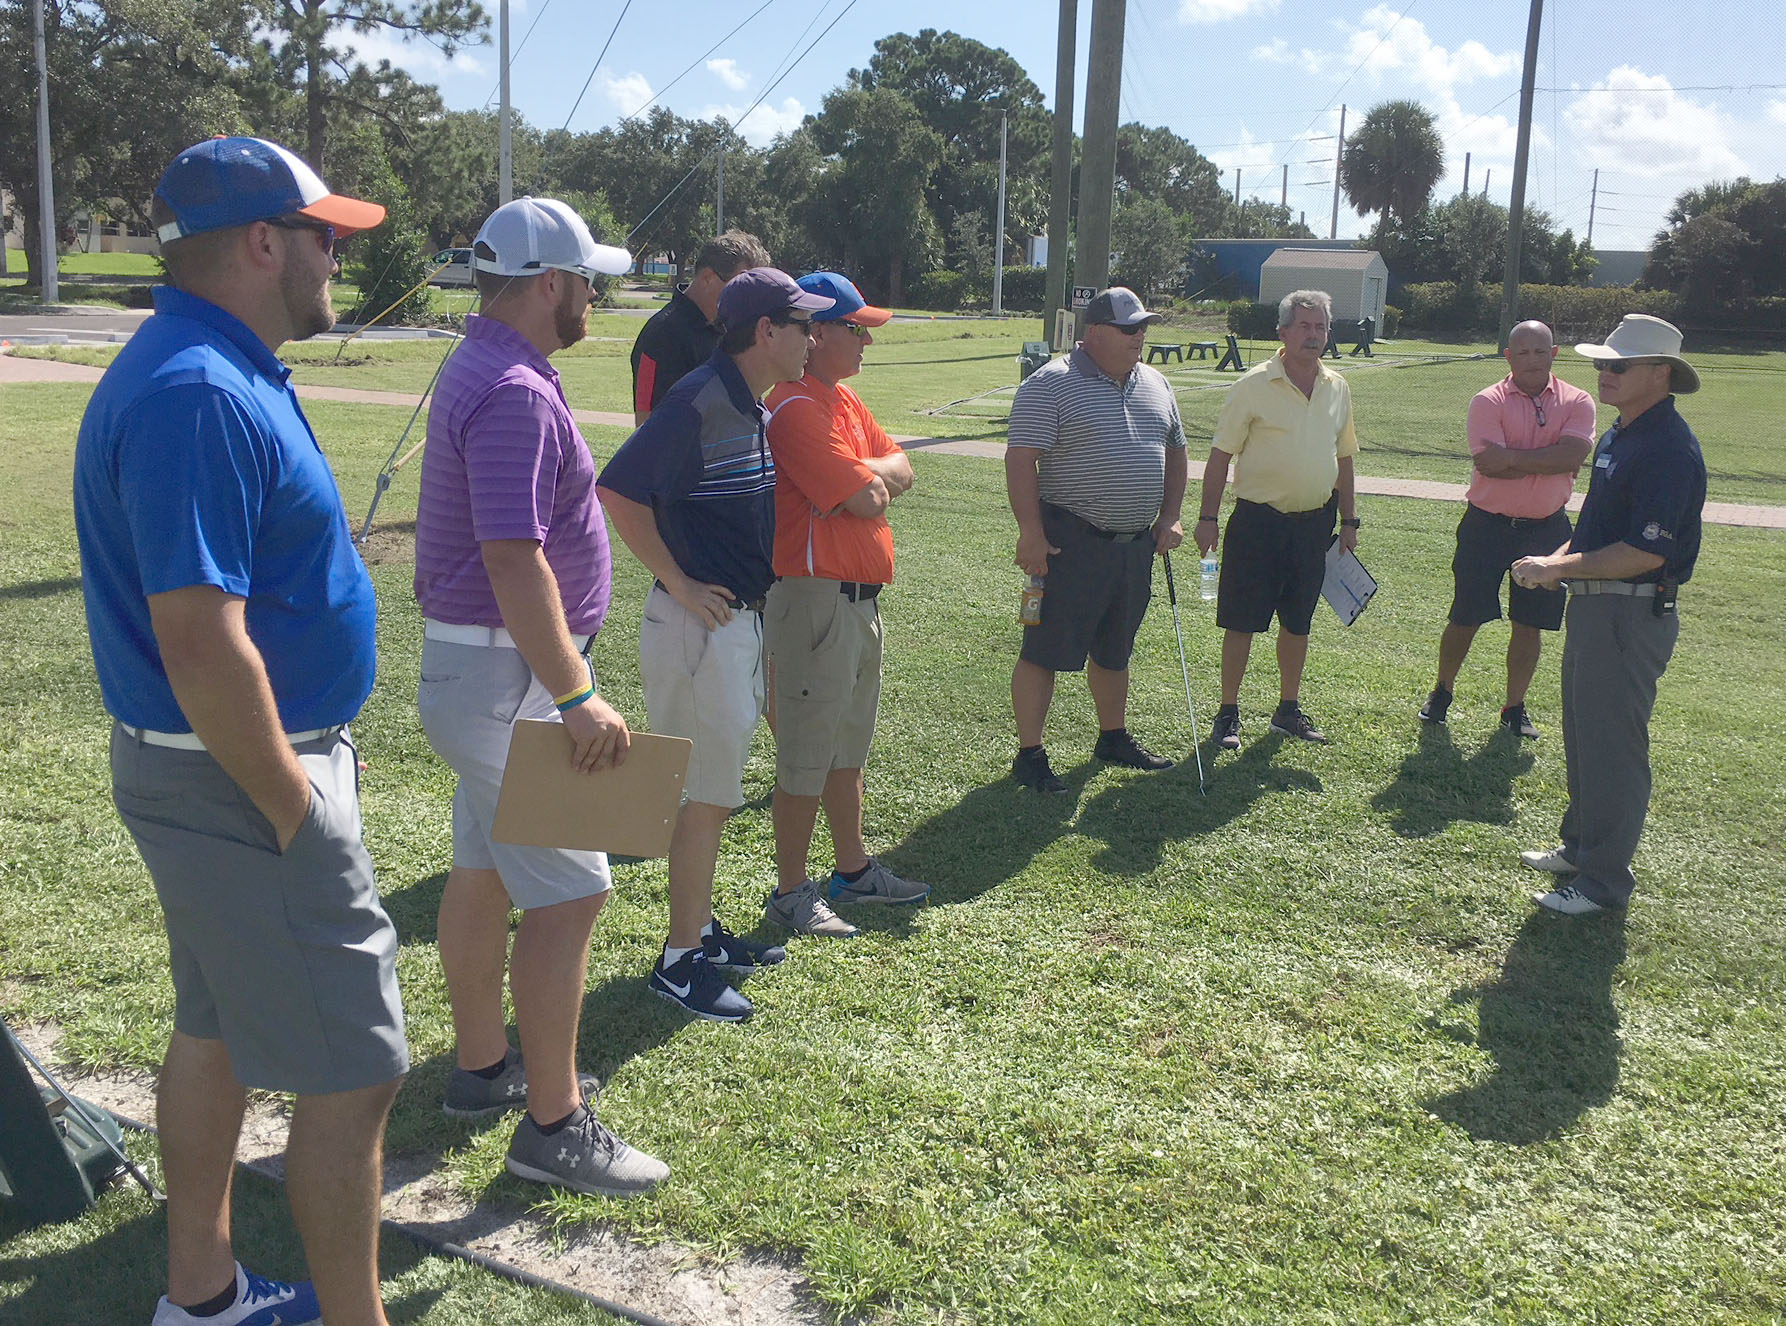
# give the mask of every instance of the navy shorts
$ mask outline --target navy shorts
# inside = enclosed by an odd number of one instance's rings
[[[1133,643],[1149,603],[1155,542],[1151,528],[1132,538],[1114,538],[1064,509],[1043,503],[1044,530],[1050,544],[1062,551],[1049,557],[1040,624],[1025,629],[1020,659],[1053,672],[1082,671],[1088,657],[1101,669],[1120,672],[1128,667]]]
[[[1491,513],[1470,503],[1458,526],[1456,551],[1453,558],[1454,596],[1447,619],[1454,625],[1475,627],[1501,618],[1500,587],[1513,562],[1524,556],[1549,555],[1572,537],[1572,524],[1561,509],[1546,518],[1518,519]],[[1514,583],[1508,589],[1508,614],[1514,623],[1552,632],[1561,628],[1567,592],[1561,587],[1546,589],[1527,588]]]
[[[1216,623],[1220,629],[1256,634],[1267,630],[1275,613],[1281,629],[1295,635],[1308,635],[1325,576],[1327,550],[1332,541],[1338,509],[1337,493],[1323,506],[1306,512],[1284,513],[1269,505],[1239,499],[1224,531]]]

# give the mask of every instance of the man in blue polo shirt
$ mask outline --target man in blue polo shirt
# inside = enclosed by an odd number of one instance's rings
[[[1564,878],[1534,900],[1548,910],[1572,916],[1624,909],[1635,886],[1631,865],[1643,829],[1651,793],[1648,727],[1659,683],[1679,635],[1676,594],[1693,572],[1700,545],[1707,472],[1697,439],[1675,408],[1674,396],[1698,391],[1698,373],[1680,356],[1681,332],[1658,317],[1628,314],[1603,345],[1578,344],[1575,351],[1597,363],[1599,398],[1620,412],[1594,453],[1589,489],[1572,538],[1552,554],[1519,559],[1511,569],[1516,582],[1539,589],[1568,584],[1562,709],[1569,796],[1557,848],[1522,852],[1522,864]]]
[[[333,326],[329,292],[337,236],[380,223],[383,207],[334,194],[289,150],[252,138],[218,138],[187,149],[165,171],[151,205],[170,284],[155,291],[156,311],[121,352],[93,394],[76,443],[74,502],[89,629],[103,700],[110,715],[113,797],[153,880],[167,921],[175,1022],[159,1082],[157,1110],[168,1200],[169,1275],[154,1326],[279,1322],[385,1323],[376,1265],[383,1125],[408,1061],[395,972],[396,934],[379,901],[360,832],[356,753],[345,728],[371,691],[374,671],[374,589],[354,548],[332,473],[291,390],[276,348]],[[288,1195],[315,1283],[281,1284],[244,1272],[230,1250],[230,1180],[248,1087],[296,1093],[286,1161]]]
[[[607,464],[597,485],[600,499],[621,539],[657,580],[646,601],[640,639],[644,692],[652,731],[693,739],[683,805],[672,835],[668,861],[669,937],[648,981],[651,991],[704,1019],[736,1022],[752,1015],[751,1002],[719,977],[721,971],[745,975],[785,959],[784,949],[743,941],[716,921],[713,890],[723,824],[742,801],[742,769],[764,701],[762,609],[772,582],[775,474],[760,397],[778,382],[800,380],[811,343],[810,314],[832,307],[833,299],[804,291],[785,273],[763,266],[737,274],[722,290],[717,310],[725,331],[709,362],[683,377]]]

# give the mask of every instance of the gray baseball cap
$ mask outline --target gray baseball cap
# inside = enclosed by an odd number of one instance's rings
[[[1164,315],[1148,311],[1134,292],[1126,287],[1111,287],[1097,294],[1086,308],[1085,325],[1111,325],[1121,327],[1129,327],[1157,320]]]

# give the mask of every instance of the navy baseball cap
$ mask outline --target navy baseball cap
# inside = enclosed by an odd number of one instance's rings
[[[295,214],[304,215],[333,226],[339,235],[375,227],[384,220],[386,209],[379,204],[332,193],[314,171],[290,150],[269,141],[250,137],[217,137],[184,149],[167,168],[154,193],[173,215],[173,221],[158,228],[158,238],[164,243],[197,234]]]
[[[846,277],[831,271],[818,271],[799,278],[797,285],[807,292],[828,297],[834,301],[832,307],[814,315],[814,322],[842,320],[846,319],[862,326],[879,327],[890,321],[892,313],[886,309],[867,305],[855,284]]]
[[[729,328],[751,325],[760,317],[779,315],[791,309],[806,310],[816,314],[832,307],[835,301],[831,297],[804,290],[787,274],[773,267],[757,267],[741,272],[730,279],[721,290],[718,303],[719,321]]]

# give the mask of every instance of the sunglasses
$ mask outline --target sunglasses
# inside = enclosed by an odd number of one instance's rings
[[[311,221],[282,218],[272,218],[267,220],[267,224],[277,228],[295,231],[309,231],[317,236],[317,241],[325,254],[332,254],[337,240],[337,231],[333,225]]]
[[[843,330],[857,339],[866,339],[870,333],[870,329],[862,325],[842,320],[838,320],[825,324]]]
[[[1130,325],[1107,324],[1126,336],[1137,336],[1145,332],[1147,324],[1143,322]]]
[[[793,325],[809,333],[813,322],[809,316],[795,316],[791,314],[769,315],[772,325],[779,327]]]
[[[1644,359],[1622,359],[1599,361],[1598,369],[1620,377],[1633,367],[1648,366],[1653,366],[1663,361]]]

